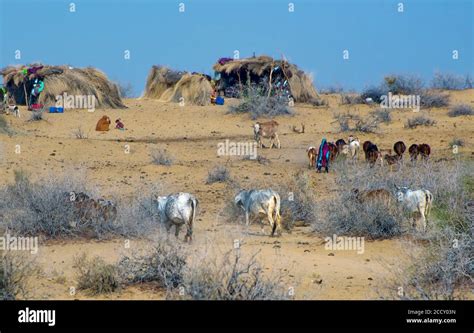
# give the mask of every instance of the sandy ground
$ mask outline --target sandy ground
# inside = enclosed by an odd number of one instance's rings
[[[163,103],[155,100],[139,99],[126,100],[127,109],[117,110],[101,109],[91,112],[84,110],[69,110],[62,114],[45,114],[45,121],[29,123],[29,112],[21,108],[22,118],[5,117],[16,134],[12,136],[0,134],[0,151],[3,155],[0,171],[0,184],[13,182],[13,171],[19,169],[27,170],[34,182],[53,175],[63,176],[67,173],[85,173],[88,185],[94,187],[105,197],[131,197],[142,189],[159,184],[165,193],[184,191],[194,193],[200,201],[199,219],[195,226],[192,250],[197,253],[204,248],[212,247],[216,255],[232,248],[234,239],[241,239],[245,253],[259,252],[258,258],[268,272],[286,269],[288,274],[288,289],[293,288],[297,299],[374,299],[387,292],[386,281],[391,278],[394,269],[407,264],[402,255],[403,239],[366,242],[363,255],[352,251],[325,251],[322,238],[315,235],[309,227],[299,227],[277,239],[260,234],[260,226],[254,225],[247,231],[243,225],[224,223],[219,215],[229,195],[229,188],[224,184],[205,184],[207,173],[214,165],[223,164],[229,168],[232,176],[242,187],[269,186],[289,178],[293,173],[307,168],[306,148],[310,145],[318,145],[323,136],[331,141],[348,135],[339,133],[332,113],[349,110],[365,115],[375,107],[339,105],[339,97],[335,95],[322,96],[330,102],[328,107],[295,106],[296,115],[292,117],[278,117],[282,149],[264,149],[257,152],[271,161],[268,166],[236,157],[217,157],[217,144],[226,140],[247,141],[252,139],[251,121],[246,115],[238,116],[227,114],[226,106],[197,107]],[[147,246],[147,240],[131,240],[130,248],[125,248],[123,238],[107,241],[81,240],[42,242],[36,258],[42,269],[42,274],[30,283],[30,298],[61,299],[92,298],[80,292],[70,295],[70,287],[75,285],[74,271],[72,267],[73,257],[82,252],[103,257],[107,262],[114,262],[124,253]],[[380,148],[391,148],[394,142],[402,139],[406,144],[427,142],[431,145],[433,159],[454,158],[449,144],[454,137],[463,139],[466,145],[458,152],[469,159],[474,155],[474,125],[472,117],[447,117],[447,108],[420,111],[436,120],[436,126],[404,129],[405,120],[414,116],[412,110],[393,110],[392,115],[393,121],[388,125],[382,124],[377,134],[358,134],[361,141],[370,140],[376,142]],[[162,299],[164,293],[149,286],[138,286],[99,298],[116,299]],[[311,174],[315,193],[320,198],[334,190],[334,174],[316,174]],[[105,114],[113,120],[121,118],[128,130],[122,131],[113,129],[105,133],[95,132],[95,124]],[[166,148],[174,158],[173,166],[158,166],[151,163],[150,150],[155,147]],[[474,104],[474,90],[450,92],[452,104],[460,102]],[[298,134],[291,131],[292,126],[300,127],[301,122],[305,124],[305,133]],[[81,128],[88,138],[78,140],[73,133]],[[358,167],[365,167],[361,157]],[[14,153],[18,144],[22,152]],[[237,102],[229,99],[228,104]]]

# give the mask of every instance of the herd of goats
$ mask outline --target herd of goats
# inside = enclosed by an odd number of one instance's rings
[[[166,196],[159,196],[155,198],[157,211],[160,220],[168,232],[175,225],[175,237],[179,236],[181,227],[186,226],[185,241],[191,241],[199,202],[195,196],[189,193],[180,192]],[[243,210],[247,227],[250,222],[250,216],[257,218],[261,216],[268,221],[271,229],[271,236],[280,235],[282,230],[280,210],[281,200],[279,194],[271,189],[251,189],[238,192],[234,199],[234,204]],[[117,209],[115,204],[108,200],[91,198],[86,193],[65,193],[67,199],[73,206],[76,214],[82,222],[94,219],[106,222],[113,221],[117,216]],[[413,214],[414,227],[426,231],[428,216],[432,207],[433,195],[427,189],[410,189],[406,187],[397,188],[396,200]],[[376,144],[366,140],[362,145],[366,161],[373,167],[378,161],[382,166],[384,160],[390,165],[400,162],[406,150],[406,145],[401,141],[395,142],[393,149],[396,155],[392,155],[391,149],[385,150],[379,150]],[[335,160],[339,155],[350,156],[353,160],[357,159],[360,146],[359,138],[350,135],[347,142],[343,139],[339,139],[335,143],[329,142],[330,160]],[[268,122],[254,124],[254,137],[258,144],[263,147],[262,138],[270,138],[270,149],[277,141],[277,148],[281,148],[277,133],[278,123],[273,120]],[[387,189],[375,189],[364,191],[353,190],[355,197],[361,202],[378,201],[389,205],[394,197]],[[408,149],[411,159],[415,161],[420,154],[423,159],[429,158],[431,150],[428,144],[413,144]],[[309,147],[307,151],[310,167],[314,167],[319,151],[314,147]]]

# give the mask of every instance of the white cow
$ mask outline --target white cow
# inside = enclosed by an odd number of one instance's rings
[[[349,150],[351,154],[351,156],[353,160],[357,159],[358,152],[360,148],[360,142],[358,138],[356,137],[350,136],[348,142],[349,140]]]
[[[418,223],[421,220],[423,232],[426,232],[427,223],[427,219],[430,213],[433,201],[433,196],[431,192],[427,190],[411,190],[406,187],[396,187],[398,191],[396,196],[398,201],[411,213],[420,215],[419,219],[414,218],[413,222],[415,227],[419,228]]]
[[[276,230],[278,235],[281,235],[281,227],[280,204],[281,202],[279,194],[271,189],[265,189],[261,190],[241,190],[236,196],[234,200],[235,204],[243,209],[245,213],[246,223],[247,227],[249,224],[249,215],[251,214],[257,217],[263,214],[267,216],[271,229],[271,236],[273,236]]]
[[[175,225],[175,236],[178,237],[182,225],[186,225],[187,231],[184,241],[192,241],[193,224],[195,220],[198,201],[194,196],[188,193],[181,193],[174,194],[167,196],[157,196],[158,210],[160,214],[161,221],[165,226],[167,231],[169,232],[172,226]]]

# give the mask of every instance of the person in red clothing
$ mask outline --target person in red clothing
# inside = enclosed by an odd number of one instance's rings
[[[121,130],[125,130],[124,124],[122,122],[120,118],[118,120],[117,118],[115,122],[116,124],[115,128]]]

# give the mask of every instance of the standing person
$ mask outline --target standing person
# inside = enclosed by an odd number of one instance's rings
[[[43,90],[44,88],[44,84],[43,80],[36,78],[33,84],[33,88],[31,92],[30,99],[30,106],[36,103],[38,99],[39,95]]]
[[[330,153],[329,146],[325,138],[323,138],[318,151],[317,168],[318,172],[321,172],[321,168],[324,167],[327,174],[329,171],[329,159]]]

